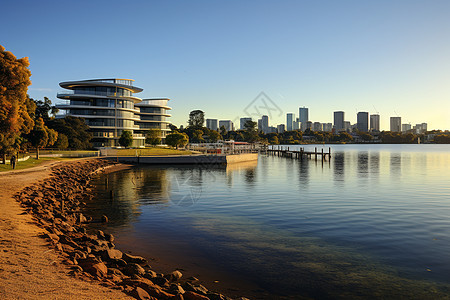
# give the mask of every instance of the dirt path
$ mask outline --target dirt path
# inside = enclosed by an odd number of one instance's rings
[[[23,213],[24,211],[12,196],[23,188],[49,176],[51,166],[65,162],[55,162],[49,161],[37,167],[18,171],[0,173],[0,299],[134,299],[119,291],[100,286],[95,282],[89,282],[78,280],[66,274],[70,271],[60,264],[56,252],[48,247],[45,241],[38,236],[44,231],[36,226],[29,215]]]

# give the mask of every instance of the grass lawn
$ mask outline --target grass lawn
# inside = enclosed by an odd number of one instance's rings
[[[34,157],[30,157],[29,159],[25,161],[21,161],[16,163],[16,170],[26,169],[29,168],[37,166],[47,161],[51,161],[68,160],[65,158],[41,158],[37,161]],[[12,169],[10,164],[1,164],[0,162],[0,172],[9,171],[13,170]]]
[[[193,153],[191,151],[183,150],[179,150],[168,148],[154,147],[154,148],[132,149],[114,149],[108,150],[108,155],[114,156],[118,155],[119,156],[154,156],[175,155],[189,155]]]

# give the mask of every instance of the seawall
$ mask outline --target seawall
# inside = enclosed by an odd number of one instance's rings
[[[193,165],[198,164],[202,165],[227,164],[251,161],[258,160],[258,153],[246,153],[244,154],[222,155],[188,155],[166,156],[120,156],[106,157],[106,159],[117,162],[122,163],[145,164],[191,164]]]

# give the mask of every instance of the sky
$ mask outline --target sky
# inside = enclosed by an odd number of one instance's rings
[[[241,117],[251,116],[256,119],[263,114],[269,115],[271,125],[286,123],[286,113],[295,113],[298,118],[298,107],[308,107],[310,121],[333,122],[333,111],[345,111],[345,120],[355,123],[358,110],[381,114],[381,130],[389,130],[389,116],[402,116],[402,123],[428,123],[428,129],[450,129],[450,0],[420,1],[414,0],[362,1],[358,0],[238,1],[132,1],[64,1],[41,1],[2,0],[1,11],[0,44],[18,57],[29,57],[32,83],[28,94],[35,99],[41,99],[45,96],[57,103],[56,93],[60,91],[59,82],[73,80],[104,78],[130,78],[145,91],[135,95],[141,98],[167,97],[172,108],[171,121],[176,125],[186,124],[189,112],[196,109],[204,110],[206,118],[237,120]]]

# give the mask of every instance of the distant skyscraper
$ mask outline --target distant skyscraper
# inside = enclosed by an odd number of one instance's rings
[[[240,118],[240,128],[241,130],[245,129],[245,126],[244,126],[247,121],[252,121],[252,118],[246,117],[244,118]]]
[[[351,131],[352,127],[351,123],[348,121],[344,121],[344,129],[342,130],[349,131],[347,132]]]
[[[302,123],[307,124],[305,123],[309,121],[309,119],[308,108],[304,107],[300,107],[299,110],[299,121]]]
[[[218,130],[218,119],[206,119],[206,127],[211,130]]]
[[[264,133],[268,133],[269,127],[269,117],[267,115],[263,115],[261,119],[262,121],[262,130]]]
[[[390,131],[395,132],[401,132],[401,117],[390,117]]]
[[[367,132],[369,128],[369,116],[368,112],[358,112],[357,115],[357,129],[362,132]]]
[[[285,124],[280,124],[278,125],[277,126],[277,131],[278,133],[282,133],[284,132],[286,127],[285,128]]]
[[[405,132],[406,132],[410,130],[411,130],[411,124],[402,124],[402,130],[400,131]]]
[[[345,130],[344,121],[344,112],[342,111],[335,111],[334,114],[334,127],[336,131],[341,131]]]
[[[417,134],[425,133],[427,130],[427,123],[422,123],[420,124],[416,124],[413,128]]]
[[[292,131],[293,129],[293,123],[295,120],[295,114],[291,113],[289,113],[287,114],[286,129],[288,131]]]
[[[380,131],[380,115],[378,114],[374,114],[370,115],[370,131]]]
[[[234,131],[234,125],[232,121],[230,120],[220,120],[219,123],[219,127],[220,129],[223,125],[227,131]]]
[[[313,131],[321,131],[323,130],[322,123],[318,122],[314,122],[313,125]]]
[[[323,128],[323,131],[327,132],[331,132],[332,130],[333,124],[331,123],[324,123],[322,124]]]
[[[298,121],[298,117],[297,120],[293,122],[293,130],[299,130],[301,127],[301,123],[302,122]]]

